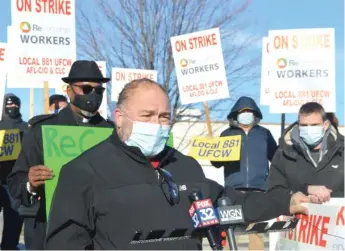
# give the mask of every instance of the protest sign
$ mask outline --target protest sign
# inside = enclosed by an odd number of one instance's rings
[[[201,137],[197,136],[192,138],[189,147],[189,155],[196,159],[200,159],[214,161],[236,161],[240,160],[241,140],[241,135],[235,135],[237,136],[232,136],[213,138]]]
[[[9,88],[43,88],[43,82],[48,81],[50,85],[59,83],[60,79],[68,74],[70,68],[76,57],[75,13],[75,0],[52,0],[48,1],[20,0],[11,2],[12,29],[11,36],[11,43],[9,44],[13,49],[11,49],[11,59],[9,62],[9,71],[11,81],[7,84]]]
[[[328,250],[344,250],[345,228],[345,213],[344,208],[345,200],[341,198],[334,199],[330,199],[337,202],[335,203],[329,203],[321,205],[317,204],[305,204],[309,211],[309,215],[302,215],[298,216],[299,222],[294,230],[287,232],[270,234],[270,250],[321,250],[319,249]],[[282,216],[276,219],[276,221],[284,220],[286,218]],[[273,238],[277,236],[277,239]]]
[[[334,29],[298,29],[296,30],[277,30],[269,31],[269,46],[270,52],[269,59],[270,85],[271,89],[270,108],[270,113],[298,113],[300,106],[307,102],[317,102],[321,104],[327,112],[335,112],[336,108],[335,83],[335,44]]]
[[[132,69],[122,68],[112,68],[112,101],[118,101],[118,97],[125,85],[133,80],[144,78],[146,78],[157,82],[157,71],[153,70]]]
[[[6,74],[7,72],[5,60],[6,54],[5,56],[6,50],[6,43],[0,43],[0,118],[2,117],[3,103],[3,98],[5,94],[6,82]]]
[[[110,136],[113,130],[112,128],[107,128],[83,127],[79,126],[42,126],[43,149],[44,153],[44,165],[53,170],[55,177],[51,180],[46,181],[45,185],[46,207],[47,220],[49,215],[52,198],[58,181],[60,170],[64,165],[80,155],[80,154],[104,140]]]
[[[166,145],[173,148],[174,147],[174,143],[173,134],[174,133],[170,132],[169,137],[167,141]]]
[[[17,159],[21,150],[21,141],[20,130],[18,129],[10,129],[6,130],[0,130],[0,162],[6,161],[15,160]]]
[[[171,44],[174,60],[180,96],[182,105],[187,104],[212,100],[228,98],[229,96],[229,92],[226,75],[222,51],[219,29],[215,28],[198,32],[171,37]]]
[[[270,92],[270,88],[269,69],[269,39],[268,37],[264,37],[262,41],[262,49],[261,78],[261,84],[260,103],[262,105],[270,105],[270,97],[271,99]]]
[[[7,48],[7,44],[5,43],[0,43],[0,75],[6,75],[6,65],[5,60],[7,51],[6,46]]]

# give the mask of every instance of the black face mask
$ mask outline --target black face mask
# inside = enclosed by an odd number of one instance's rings
[[[94,113],[98,110],[101,105],[103,97],[103,95],[98,94],[95,92],[90,92],[90,93],[82,95],[75,94],[74,101],[72,102],[71,103],[82,110],[86,111],[87,112]]]
[[[20,114],[19,107],[5,107],[5,113],[11,118],[17,118],[19,115]]]

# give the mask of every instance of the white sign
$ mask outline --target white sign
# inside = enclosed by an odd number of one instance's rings
[[[171,43],[179,89],[182,104],[187,104],[212,100],[228,98],[229,96],[229,92],[226,75],[222,51],[219,29],[215,27],[215,29],[206,30],[174,37],[171,37]]]
[[[269,43],[269,39],[268,37],[264,37],[262,43],[262,54],[261,73],[261,85],[260,104],[263,105],[270,105],[270,97],[271,99],[270,93],[270,89],[269,70]]]
[[[3,99],[5,94],[6,82],[6,61],[5,57],[7,57],[6,44],[7,43],[0,43],[0,120],[2,117],[3,103]]]
[[[270,84],[271,90],[270,113],[297,113],[302,105],[307,102],[318,102],[324,107],[327,112],[335,112],[336,108],[335,81],[335,44],[334,29],[300,29],[296,30],[277,30],[269,31],[269,45],[270,53],[269,60]]]
[[[338,202],[336,203],[330,203],[322,205],[314,204],[306,204],[309,211],[309,215],[299,215],[300,219],[295,229],[289,232],[275,233],[270,233],[270,250],[327,250],[344,250],[345,230],[345,213],[344,208],[345,200],[341,198],[337,199],[330,199]],[[278,220],[284,217],[282,215]],[[276,240],[275,239],[276,234],[278,236]]]
[[[146,78],[154,81],[157,82],[157,71],[153,70],[130,69],[124,68],[112,68],[112,94],[111,96],[113,101],[118,101],[118,97],[125,85],[132,81],[137,79]]]
[[[6,49],[7,47],[6,43],[0,43],[0,75],[6,75],[6,71],[5,67],[6,69],[5,57],[7,54],[7,49]]]
[[[53,83],[60,83],[62,77],[67,75],[72,64],[76,58],[75,12],[75,1],[71,0],[57,1],[59,0],[43,1],[25,0],[27,1],[11,1],[12,20],[11,43],[8,44],[11,48],[11,59],[9,62],[9,74],[12,75],[8,87],[15,88],[43,88],[43,81],[48,81],[51,88]]]

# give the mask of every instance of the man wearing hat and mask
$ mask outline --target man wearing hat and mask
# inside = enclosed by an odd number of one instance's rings
[[[0,211],[2,208],[4,218],[3,233],[0,247],[2,251],[3,250],[16,250],[19,240],[23,221],[16,210],[14,210],[14,202],[10,195],[9,195],[7,182],[6,181],[7,177],[11,171],[15,163],[15,160],[6,161],[0,162],[0,178],[1,182],[0,193]],[[3,105],[2,118],[0,122],[0,130],[15,129],[19,129],[21,132],[21,137],[26,129],[27,131],[28,125],[26,122],[22,120],[22,116],[20,112],[21,104],[20,98],[15,95],[11,93],[5,95]]]
[[[46,229],[46,219],[45,204],[44,185],[45,181],[53,178],[54,174],[48,167],[44,166],[43,157],[44,155],[42,147],[42,125],[60,125],[102,127],[114,127],[113,122],[106,120],[97,112],[102,102],[104,89],[101,84],[108,82],[110,78],[104,78],[96,63],[97,62],[80,60],[73,63],[68,77],[62,78],[64,82],[69,84],[67,88],[67,94],[70,100],[70,104],[66,108],[55,114],[39,115],[30,120],[30,128],[25,138],[21,152],[11,174],[9,175],[8,180],[10,191],[15,200],[20,204],[19,212],[24,218],[24,229],[26,249],[43,249]]]

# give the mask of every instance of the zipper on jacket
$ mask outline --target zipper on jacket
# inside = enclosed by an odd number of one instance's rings
[[[248,150],[247,148],[246,155],[246,186],[248,189],[249,185],[249,161],[248,154]],[[248,148],[248,136],[249,132],[248,130],[248,134],[245,132],[244,132],[246,136],[246,144]],[[244,143],[243,144],[244,146]]]
[[[248,189],[249,185],[249,162],[248,153],[247,151],[246,160],[246,170],[247,168],[246,176],[247,180],[246,178],[247,181],[247,184],[246,185]]]

